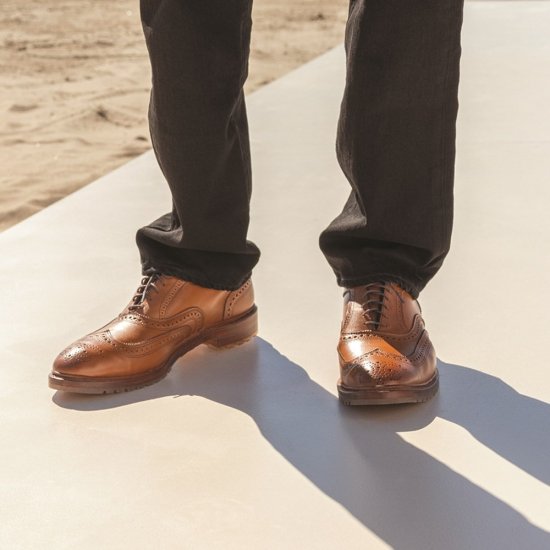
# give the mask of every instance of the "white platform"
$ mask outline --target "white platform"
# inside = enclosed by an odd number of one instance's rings
[[[150,153],[139,158],[0,235],[2,301],[0,419],[0,549],[10,549],[325,549],[484,550],[550,549],[550,368],[549,364],[550,182],[550,2],[475,2],[467,5],[464,29],[454,237],[452,254],[421,300],[441,362],[441,394],[429,404],[379,409],[346,409],[335,398],[336,348],[342,296],[316,244],[319,231],[337,214],[349,189],[336,164],[333,142],[343,80],[343,48],[338,48],[249,97],[255,181],[251,235],[264,252],[255,274],[262,336],[243,347],[222,354],[199,348],[178,362],[169,378],[153,387],[124,395],[95,398],[53,393],[45,383],[52,359],[70,341],[105,322],[125,305],[139,279],[138,255],[133,241],[136,228],[169,209],[169,195]]]

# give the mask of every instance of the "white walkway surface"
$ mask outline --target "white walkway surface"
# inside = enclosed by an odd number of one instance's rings
[[[264,251],[255,275],[262,336],[247,345],[221,354],[200,347],[178,362],[168,379],[150,388],[118,396],[84,397],[54,393],[45,384],[53,357],[69,342],[110,319],[125,305],[139,281],[138,255],[133,242],[135,229],[169,209],[169,195],[151,154],[147,154],[0,235],[2,305],[0,417],[0,548],[5,549],[360,549],[396,548],[405,550],[550,549],[550,368],[548,356],[550,312],[550,180],[550,2],[469,2],[464,25],[454,244],[446,265],[420,300],[441,361],[441,395],[426,405],[376,409],[349,409],[339,406],[336,396],[337,361],[335,349],[340,320],[341,294],[317,246],[317,234],[338,212],[349,190],[336,164],[333,142],[343,80],[343,48],[338,48],[249,97],[255,183],[251,236]]]

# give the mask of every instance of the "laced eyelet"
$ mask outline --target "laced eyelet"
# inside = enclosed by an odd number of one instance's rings
[[[366,285],[362,303],[363,307],[363,317],[368,330],[376,330],[379,328],[382,318],[387,317],[383,310],[389,307],[385,304],[384,299],[386,288],[384,282],[374,282]]]
[[[143,305],[151,289],[153,289],[158,292],[158,289],[155,285],[155,283],[159,278],[162,274],[154,272],[152,275],[143,277],[140,284],[137,289],[132,299],[133,304],[127,308],[132,311],[137,309]]]

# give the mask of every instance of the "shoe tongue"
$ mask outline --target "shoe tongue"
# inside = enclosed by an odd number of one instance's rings
[[[370,283],[364,287],[364,295],[362,296],[363,312],[363,316],[367,327],[371,330],[380,330],[384,324],[384,316],[382,315],[384,299],[385,299],[386,287],[384,283]]]

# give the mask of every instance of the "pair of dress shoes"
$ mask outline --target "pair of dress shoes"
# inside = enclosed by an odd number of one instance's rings
[[[114,393],[133,390],[155,383],[166,376],[177,359],[200,344],[207,344],[218,348],[231,347],[245,342],[257,334],[257,313],[252,282],[248,280],[238,290],[228,291],[205,288],[172,276],[156,274],[143,278],[133,298],[124,310],[108,324],[76,341],[58,355],[49,376],[49,386],[57,390],[91,394]],[[425,328],[418,302],[394,282],[378,282],[346,289],[344,293],[344,312],[338,349],[340,368],[338,391],[340,400],[347,405],[395,404],[426,401],[437,393],[438,385],[435,351]]]

